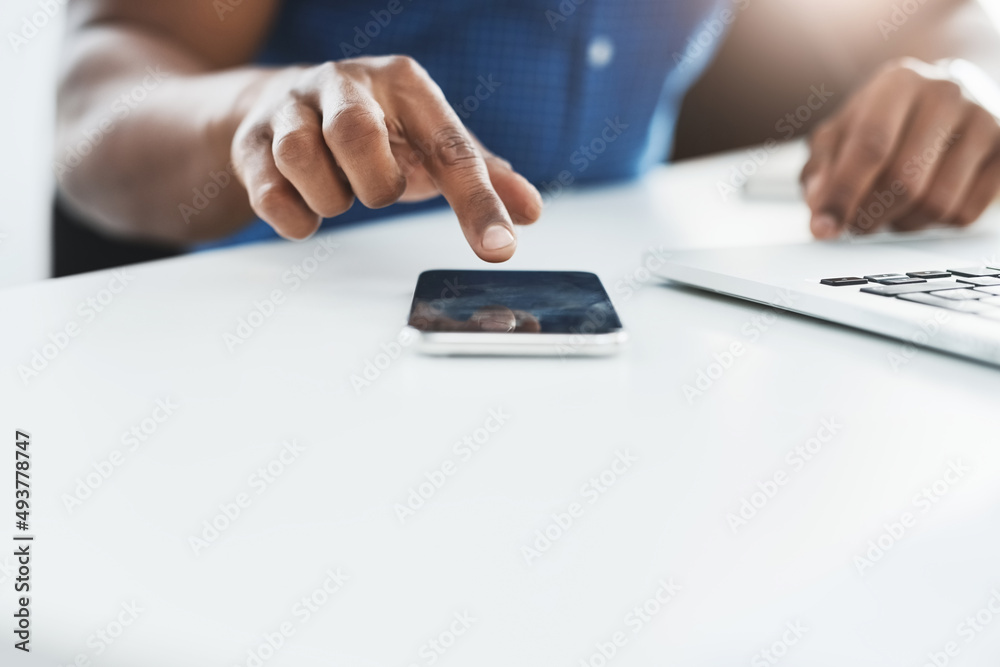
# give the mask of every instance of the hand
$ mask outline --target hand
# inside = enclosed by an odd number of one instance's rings
[[[949,78],[949,69],[906,58],[883,67],[835,116],[817,129],[811,139],[811,157],[802,174],[806,200],[812,212],[811,229],[816,238],[835,238],[845,231],[851,234],[865,234],[886,226],[896,230],[915,230],[936,222],[959,226],[969,225],[981,215],[1000,189],[1000,122],[969,96],[960,84]]]
[[[261,89],[235,134],[232,146],[233,164],[247,191],[252,209],[284,238],[305,239],[319,228],[321,219],[340,215],[350,208],[356,197],[369,208],[382,208],[398,201],[417,201],[443,194],[457,215],[467,241],[479,257],[492,263],[511,258],[517,245],[513,224],[530,224],[539,218],[543,202],[537,190],[505,161],[488,152],[463,125],[436,84],[414,60],[399,55],[329,62],[315,67],[278,70]]]

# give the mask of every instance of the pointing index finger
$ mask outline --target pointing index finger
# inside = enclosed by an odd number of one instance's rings
[[[423,159],[424,167],[455,212],[468,242],[479,257],[489,262],[502,262],[510,258],[517,247],[513,224],[504,204],[492,185],[484,155],[432,79],[423,74],[423,85],[405,87],[393,101],[392,110],[405,137]]]

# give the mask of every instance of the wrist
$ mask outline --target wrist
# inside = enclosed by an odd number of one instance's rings
[[[233,138],[240,125],[257,102],[263,91],[282,70],[271,68],[244,68],[222,74],[209,75],[203,83],[214,89],[213,97],[220,101],[208,111],[206,120],[203,125],[207,144],[212,147],[214,154],[225,155],[228,162]],[[215,77],[225,77],[230,85],[221,87],[229,90],[229,94],[219,94],[218,87],[220,83]]]

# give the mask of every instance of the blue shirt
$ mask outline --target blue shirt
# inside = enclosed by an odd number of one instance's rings
[[[416,59],[436,81],[462,120],[491,151],[506,159],[548,196],[569,185],[631,178],[668,156],[675,121],[683,96],[712,56],[727,22],[718,17],[736,16],[737,0],[340,0],[284,0],[259,60],[266,64],[315,63],[365,55],[406,54]],[[324,222],[324,228],[424,208],[427,204],[399,204],[372,212],[358,203],[346,214]],[[215,246],[276,237],[270,227],[260,220]]]

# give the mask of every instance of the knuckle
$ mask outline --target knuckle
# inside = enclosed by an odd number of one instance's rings
[[[239,131],[235,143],[242,151],[253,152],[262,149],[271,144],[273,136],[273,131],[269,123],[265,122],[256,122]]]
[[[967,134],[974,132],[982,132],[984,137],[987,137],[995,141],[1000,137],[1000,121],[991,113],[978,104],[973,104],[969,112],[969,129]]]
[[[836,215],[842,217],[845,215],[856,195],[854,183],[849,182],[841,179],[833,182],[829,188],[825,198],[826,204],[825,208]]]
[[[281,183],[270,182],[256,188],[252,193],[251,198],[252,208],[267,220],[280,219],[286,216],[295,209],[295,200],[289,188]]]
[[[341,74],[341,65],[333,61],[327,61],[315,66],[312,71],[316,81],[325,83],[339,79]]]
[[[855,143],[856,157],[866,165],[883,162],[890,154],[892,147],[892,141],[890,137],[884,130],[871,128],[859,131]]]
[[[885,73],[895,74],[901,70],[912,71],[913,58],[905,56],[897,56],[888,59],[879,70]]]
[[[304,128],[297,128],[275,138],[274,145],[274,156],[277,161],[287,164],[294,164],[304,162],[312,162],[321,155],[321,146],[316,135]]]
[[[927,186],[927,180],[922,174],[916,173],[900,173],[899,170],[895,170],[889,173],[892,183],[896,184],[898,192],[897,201],[906,206],[910,206],[922,200]]]
[[[324,218],[334,218],[346,212],[353,206],[355,199],[354,195],[347,194],[333,198],[329,201],[324,203],[322,210],[316,211]]]
[[[385,132],[384,118],[381,113],[374,108],[360,103],[348,103],[337,110],[326,124],[324,131],[329,141],[333,144],[342,147],[371,140]]]
[[[946,79],[931,79],[927,81],[927,90],[937,100],[949,102],[953,102],[963,97],[963,92],[961,86],[956,82]]]
[[[383,208],[397,202],[405,189],[405,180],[401,179],[397,185],[386,181],[370,184],[366,191],[362,201],[368,208]]]
[[[921,75],[906,63],[899,61],[894,61],[889,63],[879,72],[874,76],[868,86],[868,90],[879,89],[913,90],[918,89],[924,79]]]
[[[431,137],[434,148],[433,152],[437,160],[442,164],[449,167],[457,167],[474,168],[478,165],[480,154],[468,134],[459,127],[452,125],[446,125],[433,130]]]
[[[386,69],[395,76],[399,76],[407,78],[417,78],[425,76],[426,72],[416,59],[406,55],[393,55],[387,57]]]
[[[916,85],[927,79],[917,70],[921,63],[910,57],[900,57],[891,60],[887,65],[885,70],[889,75],[905,85]]]

